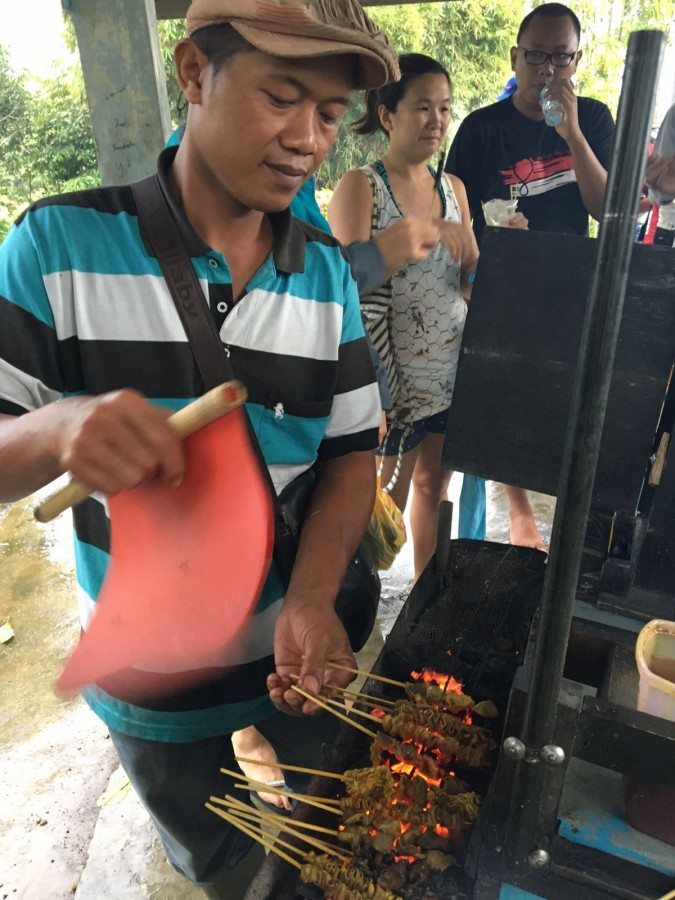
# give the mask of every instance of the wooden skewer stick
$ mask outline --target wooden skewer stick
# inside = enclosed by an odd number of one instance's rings
[[[174,414],[167,420],[170,427],[181,440],[230,411],[243,404],[247,397],[247,393],[243,384],[237,381],[230,381],[216,387]],[[50,521],[66,509],[84,501],[93,492],[90,487],[76,480],[72,480],[65,486],[43,500],[33,510],[36,521],[43,523]]]
[[[345,780],[343,775],[322,770],[304,767],[288,764],[281,764],[275,761],[268,763],[253,759],[235,756],[235,759],[239,762],[249,763],[257,765],[261,765],[305,774],[326,777],[336,779],[343,781]]]
[[[234,787],[240,789],[253,790],[257,792],[262,791],[287,796],[292,799],[334,814],[340,815],[342,811],[340,806],[334,805],[329,805],[324,799],[318,800],[309,795],[285,792],[281,789],[271,787],[262,783],[250,782],[244,783],[235,783]]]
[[[275,822],[271,815],[251,808],[243,811],[239,806],[230,805],[229,809],[232,814],[245,820],[257,823],[268,822],[280,832],[284,832],[305,842],[311,847],[345,861],[351,855],[341,848],[336,848],[324,841],[302,832],[289,825],[287,821]]]
[[[300,820],[294,820],[294,827],[303,828],[312,831],[329,835],[336,838],[340,834],[337,830],[331,829],[308,822]],[[210,801],[217,804],[224,805],[228,804],[240,807],[244,810],[249,811],[253,808],[248,805],[228,794],[225,798],[209,797]],[[264,815],[276,821],[284,823],[288,820],[287,816],[265,811]]]
[[[334,806],[328,806],[329,803],[338,803],[339,801],[330,799],[318,798],[308,795],[295,793],[268,785],[268,784],[250,779],[245,776],[227,769],[221,768],[221,772],[239,780],[239,783],[235,783],[235,787],[258,792],[262,791],[268,793],[273,793],[293,799],[315,806],[329,812],[335,812],[339,814],[340,810]],[[244,783],[240,783],[243,778]]]
[[[408,685],[405,683],[382,676],[334,663],[326,662],[326,667],[351,673],[358,676],[362,676],[368,679],[372,679],[384,683],[393,685],[397,687],[404,688]]]
[[[284,847],[298,854],[301,859],[305,857],[307,852],[296,845],[285,840],[277,835],[269,838],[278,846]],[[231,807],[228,812],[231,817],[238,823],[242,823],[246,825],[246,821],[240,812]],[[260,830],[256,829],[252,824],[247,825],[253,833],[264,835],[262,828],[262,823],[260,823]]]
[[[328,690],[337,692],[359,701],[373,701],[373,705],[377,705],[385,707],[395,707],[395,702],[377,696],[355,691],[351,691],[345,688],[341,688],[334,685],[324,685],[322,690]]]
[[[302,866],[299,862],[278,848],[275,843],[263,836],[262,832],[258,832],[254,829],[246,827],[244,823],[220,809],[207,802],[205,807],[228,822],[235,827],[270,851],[273,852],[285,861],[300,870]],[[293,848],[299,853],[298,848]]]
[[[381,721],[379,718],[359,709],[352,707],[349,712],[353,715],[358,715],[371,721],[378,723]],[[344,708],[343,702],[329,698],[325,698],[327,703],[332,705],[334,707]]]
[[[386,700],[366,694],[342,688],[336,685],[327,684],[323,685],[319,696],[333,699],[330,692],[346,695],[348,698],[365,702],[365,699],[373,700],[377,705],[382,704],[393,707],[395,706],[395,702]],[[299,675],[292,673],[288,676],[292,681],[299,682]]]
[[[340,713],[321,698],[304,690],[296,685],[292,685],[291,689],[313,702],[355,728],[363,732],[371,738],[375,738],[375,732],[371,731],[347,716]]]

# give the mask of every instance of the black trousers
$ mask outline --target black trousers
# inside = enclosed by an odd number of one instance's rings
[[[252,840],[203,806],[212,794],[219,797],[230,794],[249,804],[249,793],[234,788],[234,779],[219,772],[221,767],[237,771],[230,734],[189,743],[169,743],[143,740],[112,731],[110,735],[123,768],[152,819],[162,840],[169,860],[174,868],[195,884],[202,886],[214,884],[251,849]],[[279,712],[255,725],[273,746],[279,762],[314,767],[320,764],[324,745],[332,742],[338,727],[336,718],[327,715],[292,717]],[[309,779],[298,773],[289,772],[284,774],[289,788],[302,793]]]

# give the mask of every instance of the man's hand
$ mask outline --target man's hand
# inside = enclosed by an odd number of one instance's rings
[[[414,217],[406,217],[395,222],[387,228],[376,233],[373,238],[382,256],[385,270],[389,276],[410,263],[426,259],[433,248],[438,242],[440,237],[438,223]]]
[[[578,119],[578,110],[577,97],[574,91],[573,83],[568,78],[558,81],[554,80],[546,84],[551,98],[561,103],[565,113],[563,122],[555,128],[556,132],[569,144],[582,135]]]
[[[675,194],[675,156],[665,157],[653,153],[647,163],[645,174],[645,181],[649,187],[661,194],[670,195]]]
[[[291,715],[315,714],[323,710],[290,688],[293,683],[311,693],[318,694],[323,684],[345,686],[355,679],[351,673],[325,667],[328,661],[352,668],[356,666],[347,635],[331,604],[322,601],[314,602],[288,597],[284,602],[276,624],[274,644],[276,671],[268,676],[267,684],[271,699],[278,709]]]
[[[136,487],[145,480],[157,477],[169,485],[178,487],[184,477],[185,461],[180,441],[167,423],[169,412],[150,403],[136,391],[125,389],[96,397],[77,399],[68,409],[55,433],[55,445],[60,470],[71,472],[75,478],[94,490],[113,495],[124,489]]]

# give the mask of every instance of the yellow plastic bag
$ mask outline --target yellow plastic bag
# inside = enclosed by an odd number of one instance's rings
[[[390,568],[397,554],[406,541],[406,531],[402,513],[387,492],[380,487],[380,482],[378,477],[374,509],[364,539],[366,548],[374,563],[379,570],[386,570]]]

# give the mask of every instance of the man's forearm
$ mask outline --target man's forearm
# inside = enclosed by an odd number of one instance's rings
[[[54,437],[54,430],[64,414],[64,405],[77,401],[65,400],[17,417],[0,415],[0,500],[12,502],[26,496],[63,474]]]
[[[342,584],[347,567],[359,544],[372,514],[375,495],[375,461],[372,452],[358,451],[323,463],[321,473],[304,519],[299,548],[287,597],[293,599],[309,599],[315,602],[333,603]]]
[[[599,221],[602,215],[607,178],[607,172],[598,160],[584,136],[580,134],[577,139],[572,140],[569,144],[571,150],[573,166],[583,203],[589,214]]]

